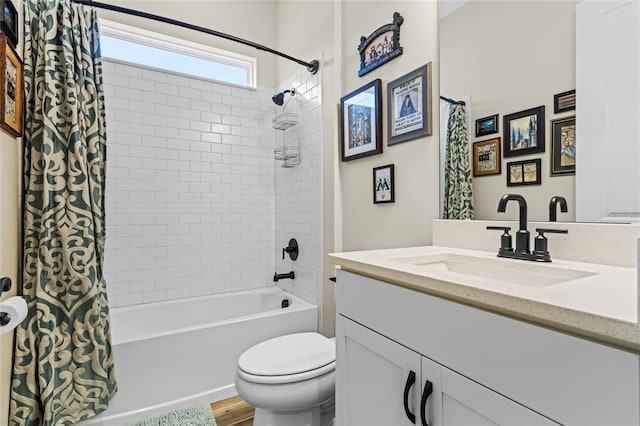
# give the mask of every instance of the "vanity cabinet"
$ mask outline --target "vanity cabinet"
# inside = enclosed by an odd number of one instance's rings
[[[457,425],[473,425],[477,426],[501,424],[508,425],[525,424],[530,426],[558,424],[506,398],[375,332],[340,315],[336,324],[339,352],[337,364],[336,425],[375,426],[426,424],[430,426]]]
[[[336,426],[373,425],[411,425],[411,415],[415,415],[415,424],[427,424],[431,426],[500,424],[509,425],[640,425],[640,359],[638,355],[409,289],[344,271],[338,271],[336,294],[337,317],[336,324],[337,363],[336,368]],[[432,389],[424,409],[427,423],[422,423],[421,401],[428,380]]]

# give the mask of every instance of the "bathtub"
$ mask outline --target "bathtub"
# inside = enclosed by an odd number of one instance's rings
[[[243,351],[261,341],[284,334],[317,330],[318,307],[275,287],[228,293],[218,295],[147,304],[111,309],[112,342],[118,389],[107,410],[94,418],[78,424],[107,426],[122,425],[182,407],[202,402],[213,402],[236,395],[233,382],[237,359]],[[290,306],[281,308],[284,299]]]

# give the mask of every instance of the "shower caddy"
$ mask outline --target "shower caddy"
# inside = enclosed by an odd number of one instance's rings
[[[300,164],[300,145],[299,130],[296,129],[295,144],[287,143],[287,129],[290,129],[298,124],[299,120],[299,114],[291,112],[286,112],[286,108],[288,104],[293,98],[295,94],[295,88],[290,91],[285,91],[291,93],[290,99],[284,104],[282,112],[274,117],[272,121],[272,126],[274,129],[282,131],[282,146],[278,148],[274,149],[274,160],[283,161],[282,167],[287,168],[293,167]]]

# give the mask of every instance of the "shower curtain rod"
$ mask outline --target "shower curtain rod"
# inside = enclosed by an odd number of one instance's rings
[[[463,101],[456,101],[452,99],[442,96],[440,96],[440,99],[444,100],[452,104],[465,105],[465,102]]]
[[[165,17],[136,10],[94,1],[90,0],[72,0],[72,2],[80,4],[113,11],[166,23],[212,35],[252,47],[264,51],[274,54],[297,63],[304,66],[311,74],[315,74],[319,68],[319,60],[313,60],[310,62],[306,62],[283,53],[270,48],[241,38],[217,31]]]

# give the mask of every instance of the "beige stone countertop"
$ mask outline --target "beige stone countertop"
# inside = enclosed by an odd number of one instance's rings
[[[552,263],[546,263],[500,258],[490,252],[433,246],[416,247],[337,253],[329,254],[329,260],[341,269],[493,312],[624,349],[640,354],[640,326],[638,322],[638,269],[553,259]],[[498,271],[502,270],[523,272],[525,277],[522,283],[507,282],[495,277],[481,277],[464,272],[450,272],[436,265],[426,266],[418,263],[421,256],[459,256],[463,260],[467,256]],[[532,272],[551,278],[564,275],[572,278],[561,278],[558,283],[535,285],[528,273]]]

